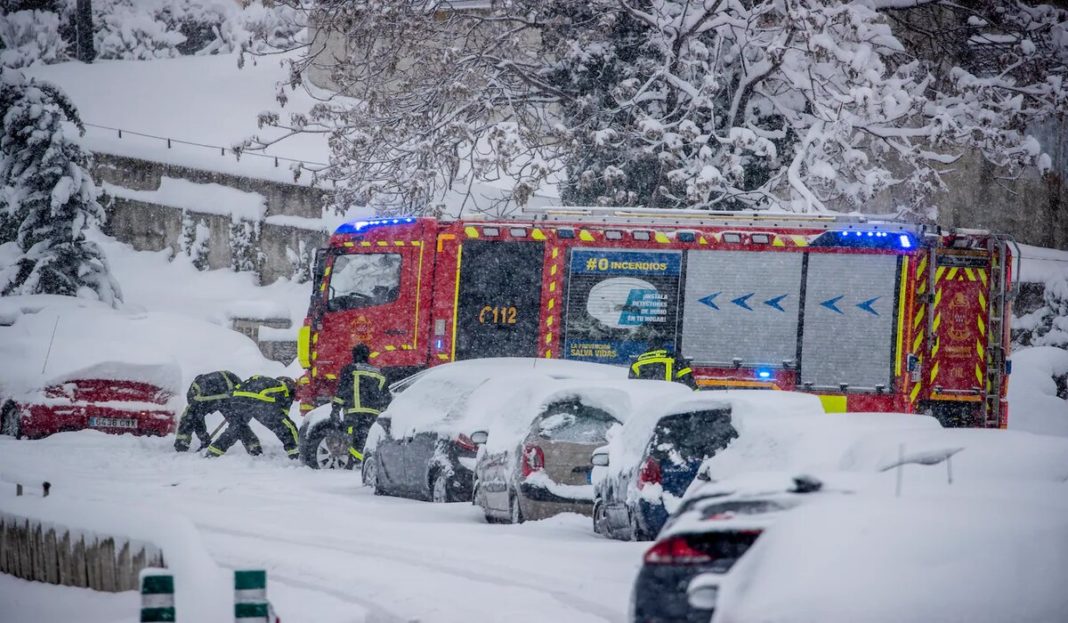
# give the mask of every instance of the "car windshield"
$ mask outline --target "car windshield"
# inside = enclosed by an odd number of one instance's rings
[[[330,279],[328,310],[335,311],[381,305],[396,300],[399,292],[402,258],[400,254],[353,254],[338,256],[334,261]]]
[[[717,451],[726,447],[730,440],[738,436],[732,424],[729,410],[709,410],[672,415],[662,418],[656,426],[650,446],[652,455],[665,455],[676,453],[685,460],[710,457]]]
[[[534,424],[534,429],[540,437],[550,440],[578,443],[603,443],[609,427],[619,422],[603,410],[588,406],[576,401],[567,401],[554,404],[547,408]]]

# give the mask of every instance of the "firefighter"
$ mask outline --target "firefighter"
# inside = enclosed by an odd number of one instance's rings
[[[349,452],[358,461],[363,461],[362,450],[370,428],[379,414],[388,406],[392,398],[387,385],[385,376],[378,368],[369,364],[370,349],[362,343],[356,345],[352,350],[352,362],[343,368],[340,374],[336,394],[333,400],[332,416],[342,421],[351,439]]]
[[[207,456],[221,456],[239,439],[244,444],[249,454],[258,455],[262,453],[258,438],[248,425],[252,419],[257,420],[278,437],[290,459],[297,459],[299,450],[297,429],[287,415],[292,404],[295,385],[293,379],[286,377],[276,378],[254,375],[235,387],[224,411],[227,421],[227,428],[208,448]]]
[[[207,430],[205,422],[206,416],[216,411],[223,411],[233,389],[240,381],[240,377],[227,370],[223,370],[197,375],[187,391],[187,406],[182,415],[178,425],[174,447],[177,452],[184,452],[189,449],[192,435],[196,435],[200,442],[199,452],[211,443],[211,436]]]
[[[682,357],[673,356],[663,349],[648,351],[640,355],[630,367],[629,378],[673,381],[684,384],[692,389],[697,390],[697,385],[693,377],[689,361]]]

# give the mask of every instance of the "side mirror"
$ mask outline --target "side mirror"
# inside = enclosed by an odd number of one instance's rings
[[[488,433],[485,431],[476,431],[470,434],[470,438],[473,443],[477,445],[484,445],[488,439]]]
[[[699,610],[714,610],[717,602],[719,586],[718,585],[721,576],[709,573],[705,573],[697,576],[690,582],[687,588],[687,597],[689,605],[693,608]]]
[[[592,465],[596,467],[607,467],[609,464],[609,455],[606,453],[596,453],[592,455],[591,460]]]

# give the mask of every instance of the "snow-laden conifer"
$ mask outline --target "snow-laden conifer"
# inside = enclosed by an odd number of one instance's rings
[[[98,200],[100,192],[89,174],[90,159],[79,143],[79,132],[83,130],[77,111],[66,95],[53,85],[27,78],[18,70],[2,69],[0,73],[0,109],[3,113],[0,137],[0,212],[3,216],[3,230],[13,235],[22,255],[16,262],[0,271],[0,291],[3,295],[40,293],[92,297],[114,306],[121,297],[119,286],[111,276],[102,248],[86,238],[87,231],[104,220],[104,211]]]

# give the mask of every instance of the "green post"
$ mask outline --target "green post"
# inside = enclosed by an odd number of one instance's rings
[[[236,570],[234,574],[234,601],[235,623],[270,623],[269,607],[266,595],[266,570]]]
[[[173,575],[167,569],[151,568],[145,568],[140,573],[141,599],[140,622],[145,623],[176,622],[176,616]]]

